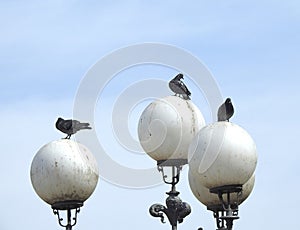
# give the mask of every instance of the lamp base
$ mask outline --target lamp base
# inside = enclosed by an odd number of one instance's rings
[[[216,187],[210,189],[210,193],[220,194],[231,193],[237,193],[242,191],[242,185],[238,185],[240,184],[236,185],[228,185]]]
[[[164,160],[158,160],[157,163],[158,166],[176,166],[178,167],[184,165],[188,163],[188,160],[186,159],[168,159]]]
[[[84,206],[82,201],[70,200],[72,201],[67,201],[57,202],[53,204],[52,205],[53,212],[58,218],[59,225],[66,228],[66,230],[72,230],[72,228],[77,222],[77,215],[80,211],[80,207]],[[67,212],[66,224],[63,224],[64,218],[61,218],[60,215],[60,211],[62,210],[66,210]],[[72,212],[73,212],[75,216],[73,218],[72,216]]]
[[[81,201],[72,200],[70,201],[65,201],[57,202],[51,205],[52,209],[60,210],[64,210],[75,209],[79,208],[83,206],[83,202]]]
[[[231,201],[233,193],[240,194],[242,191],[242,185],[224,185],[226,186],[221,186],[209,189],[210,193],[213,193],[218,195],[220,201],[219,205],[208,206],[207,209],[213,211],[214,213],[214,217],[215,217],[218,229],[224,229],[231,230],[233,226],[233,221],[237,219],[239,219],[238,214],[238,203],[240,202],[233,202]],[[223,197],[224,194],[228,195],[227,196],[227,200],[225,201]],[[226,223],[226,229],[225,226],[225,221]]]

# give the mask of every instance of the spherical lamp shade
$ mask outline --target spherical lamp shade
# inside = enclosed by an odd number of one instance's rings
[[[189,167],[196,179],[198,181],[204,186],[208,188],[214,188],[227,185],[242,185],[246,183],[253,174],[257,163],[257,156],[255,143],[248,133],[239,126],[230,122],[216,122],[202,128],[192,142],[189,149]]]
[[[157,161],[171,159],[187,159],[188,148],[192,140],[197,133],[205,124],[203,116],[197,107],[189,100],[185,100],[176,96],[169,96],[153,102],[144,110],[140,118],[138,126],[138,134],[140,142],[143,148],[148,155]]]
[[[30,174],[33,187],[38,196],[50,205],[61,202],[74,201],[84,202],[87,198],[88,199],[95,189],[99,176],[97,163],[94,157],[88,149],[83,145],[74,141],[66,139],[61,139],[63,140],[54,141],[47,144],[40,149],[35,156],[32,162]]]
[[[221,203],[219,199],[217,194],[211,193],[210,193],[209,189],[202,185],[197,179],[198,177],[194,175],[192,171],[190,170],[189,169],[188,178],[190,187],[195,197],[203,204],[208,207],[212,207],[221,206]],[[250,179],[242,186],[242,191],[240,195],[236,194],[236,195],[231,196],[231,201],[232,203],[236,203],[239,205],[248,198],[253,189],[255,181],[255,177],[253,174]],[[227,196],[223,196],[224,201],[227,202]]]

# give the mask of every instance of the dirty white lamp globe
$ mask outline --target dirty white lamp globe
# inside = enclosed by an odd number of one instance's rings
[[[197,133],[205,124],[204,119],[199,109],[189,100],[185,100],[177,96],[169,96],[164,98],[155,100],[144,110],[140,118],[138,126],[138,134],[140,142],[145,152],[151,157],[157,161],[163,161],[169,159],[187,159],[188,148],[192,140]]]
[[[42,147],[37,153],[32,161],[30,174],[33,187],[39,197],[52,206],[56,204],[67,202],[78,202],[82,203],[89,198],[95,189],[99,176],[97,163],[94,157],[88,149],[83,145],[74,141],[66,139],[51,142]]]
[[[254,173],[257,162],[257,156],[255,143],[249,134],[244,129],[237,125],[230,122],[215,122],[202,128],[192,142],[189,149],[189,167],[198,182],[209,189],[229,185],[242,185],[246,183]]]

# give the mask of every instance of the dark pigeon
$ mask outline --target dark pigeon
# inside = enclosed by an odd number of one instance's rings
[[[182,98],[186,100],[190,100],[191,93],[186,86],[182,81],[181,79],[185,79],[183,78],[183,74],[179,73],[181,74],[176,75],[169,83],[169,88],[174,92],[176,96],[182,96]]]
[[[56,128],[62,132],[68,135],[67,136],[65,139],[70,139],[71,135],[75,134],[78,131],[84,129],[92,129],[89,125],[91,124],[87,123],[82,123],[76,120],[70,120],[72,119],[67,120],[63,120],[65,119],[59,117],[56,123]]]
[[[219,107],[218,112],[218,121],[229,121],[229,119],[233,116],[234,112],[234,109],[230,98],[227,98],[223,104]]]

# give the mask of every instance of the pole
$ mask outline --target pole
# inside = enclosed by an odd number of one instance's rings
[[[71,211],[69,208],[67,211],[67,222],[68,222],[66,226],[66,230],[72,230],[71,219]]]
[[[177,166],[172,166],[172,184],[171,191],[172,193],[176,192],[176,187],[175,186],[177,181],[176,180],[176,176],[178,176],[174,174],[177,173],[175,171],[175,167]]]

